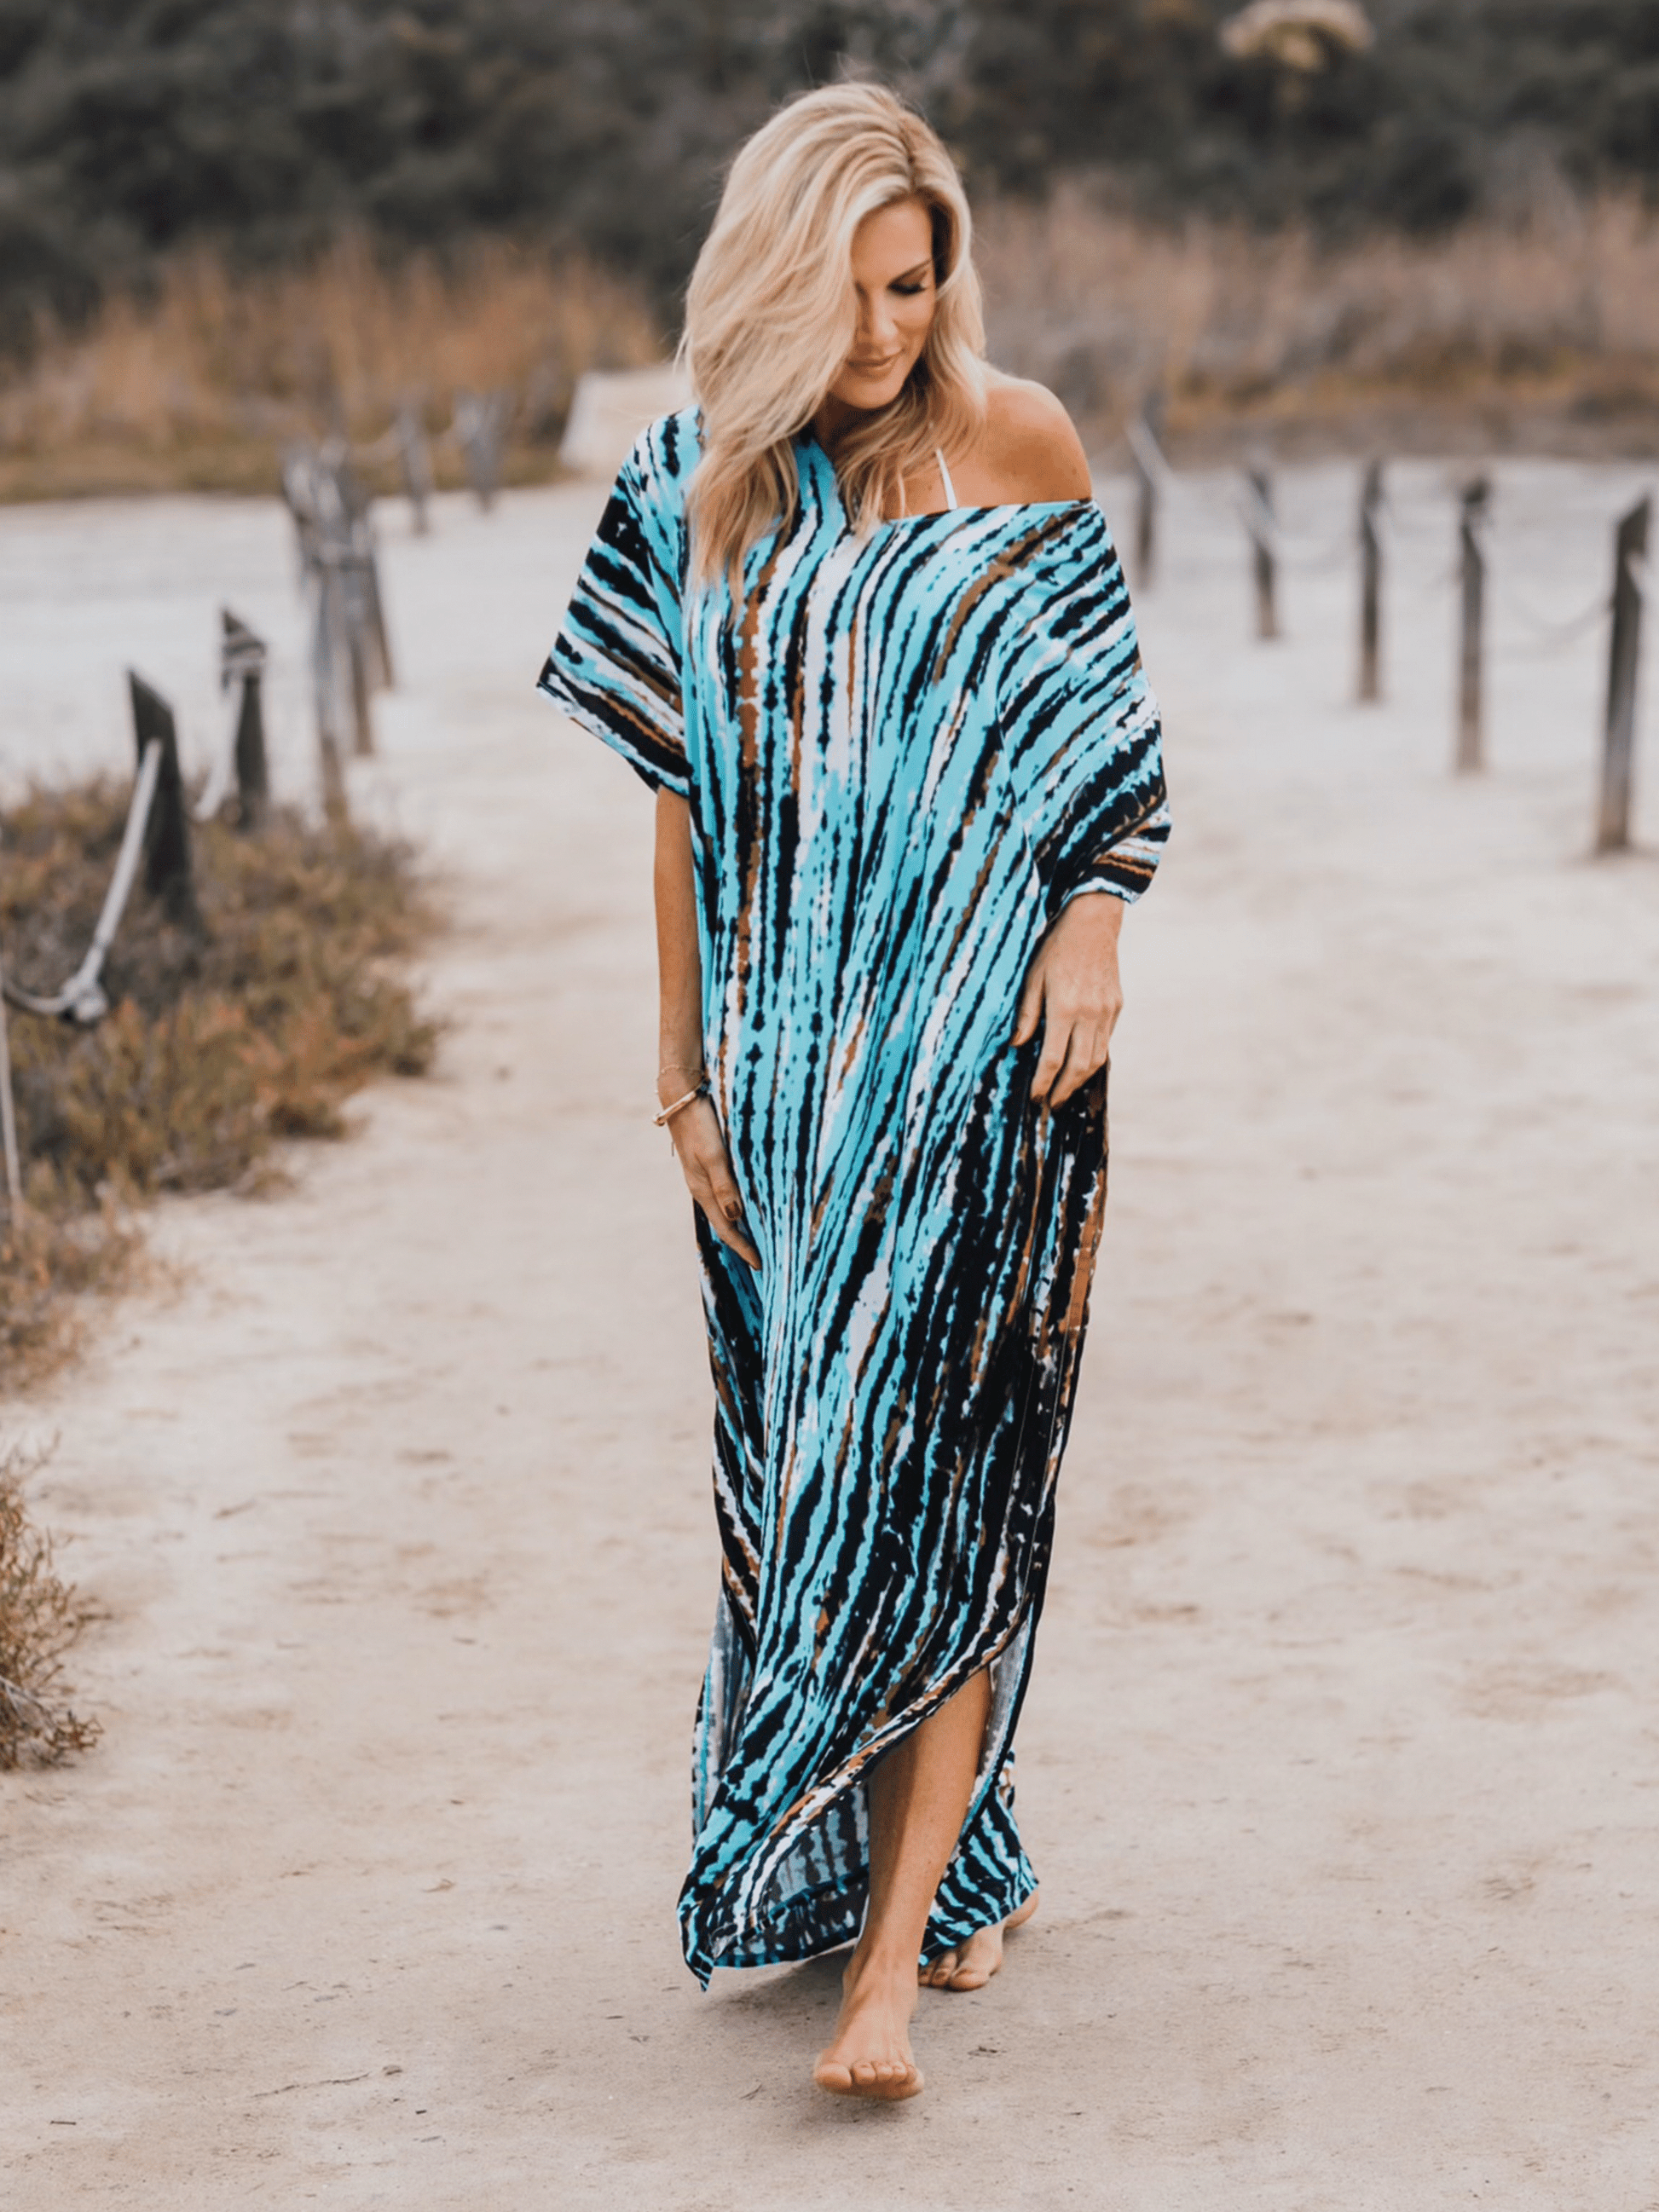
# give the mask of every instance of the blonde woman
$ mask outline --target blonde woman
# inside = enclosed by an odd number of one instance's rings
[[[967,205],[954,166],[926,123],[882,88],[848,84],[793,100],[740,151],[690,288],[684,352],[699,404],[647,432],[619,477],[541,684],[569,715],[619,751],[655,791],[662,1109],[696,1204],[716,1401],[714,1468],[725,1574],[696,1735],[693,1857],[679,1904],[684,1953],[695,1972],[796,1959],[851,1943],[839,2020],[814,2076],[829,2091],[894,2100],[921,2089],[909,2033],[919,1990],[982,1987],[1036,1893],[1013,1816],[1012,1739],[1030,1661],[1106,1184],[1106,1053],[1119,1009],[1117,927],[1155,866],[1167,829],[1158,727],[1120,572],[1073,428],[1050,395],[987,368]]]

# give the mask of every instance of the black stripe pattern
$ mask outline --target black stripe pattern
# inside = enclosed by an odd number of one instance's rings
[[[725,1572],[695,1741],[693,1857],[679,1905],[685,1955],[695,1972],[803,1957],[856,1936],[865,1904],[870,1765],[981,1668],[990,1666],[994,1703],[974,1801],[927,1929],[928,1954],[1013,1911],[1035,1885],[1013,1817],[1013,1740],[1049,1558],[1054,1488],[1072,1404],[1107,1179],[1104,1074],[1057,1111],[1035,1110],[1027,1095],[1037,1047],[1009,1049],[1023,973],[1045,928],[1079,892],[1139,895],[1168,834],[1157,706],[1144,678],[1123,579],[1102,514],[1087,501],[957,509],[853,532],[823,449],[800,439],[799,512],[750,553],[741,594],[685,589],[684,491],[698,453],[692,411],[654,425],[622,471],[541,682],[560,707],[692,808],[708,1063],[761,1268],[753,1273],[698,1224],[715,1401],[714,1479]]]

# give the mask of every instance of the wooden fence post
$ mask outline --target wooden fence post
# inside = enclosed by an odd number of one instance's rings
[[[1382,555],[1379,519],[1383,500],[1382,462],[1374,457],[1366,467],[1362,486],[1358,524],[1361,554],[1360,652],[1358,696],[1361,702],[1376,702],[1381,698],[1380,659],[1380,612]]]
[[[396,434],[405,491],[410,503],[416,534],[428,533],[428,502],[434,488],[430,451],[419,410],[412,401],[406,401],[398,411]]]
[[[378,550],[369,510],[366,505],[353,522],[353,550],[361,565],[365,618],[365,640],[373,664],[369,675],[373,690],[391,689],[395,681],[378,567]]]
[[[333,563],[344,669],[350,696],[355,755],[359,757],[372,757],[374,751],[369,662],[372,643],[367,599],[367,580],[362,556],[349,538],[337,544]]]
[[[511,396],[505,390],[483,395],[462,390],[454,396],[454,434],[462,448],[470,483],[483,511],[489,512],[498,489],[501,447],[511,408]]]
[[[14,1233],[21,1226],[24,1212],[20,1153],[12,1079],[3,968],[0,966],[0,1153],[3,1154],[4,1177],[8,1206],[8,1224]]]
[[[1459,529],[1461,574],[1461,619],[1459,659],[1459,702],[1455,769],[1458,774],[1478,773],[1484,768],[1483,719],[1483,635],[1486,563],[1483,535],[1491,486],[1484,477],[1468,481],[1462,490]]]
[[[339,574],[331,546],[319,545],[313,571],[313,614],[312,645],[313,696],[318,738],[319,780],[325,811],[331,822],[344,822],[348,810],[343,763],[339,707],[343,690],[341,678],[344,651]]]
[[[1252,569],[1255,599],[1258,638],[1268,641],[1279,636],[1276,605],[1276,533],[1271,471],[1264,458],[1256,458],[1245,471],[1249,495],[1246,507],[1246,522],[1252,545]]]
[[[343,443],[337,439],[328,447],[293,449],[284,457],[283,489],[298,527],[305,581],[314,595],[311,668],[324,805],[331,819],[343,819],[347,803],[341,755],[347,717],[350,717],[354,750],[360,756],[374,752],[371,693],[391,685],[392,674],[369,502],[352,475]]]
[[[1615,537],[1613,617],[1596,851],[1605,853],[1628,848],[1632,788],[1636,696],[1644,594],[1637,570],[1644,562],[1648,547],[1651,500],[1645,495],[1618,523]]]
[[[155,794],[144,830],[144,878],[147,891],[160,901],[170,922],[198,932],[203,925],[191,878],[188,817],[173,711],[168,703],[136,673],[128,673],[137,758],[141,767],[149,742],[157,741],[161,750]]]
[[[362,680],[368,692],[390,688],[394,678],[378,572],[378,558],[372,520],[372,504],[343,455],[335,471],[338,512],[348,569],[351,576],[350,603],[354,644],[366,662]]]
[[[260,826],[269,808],[268,757],[263,717],[262,678],[268,652],[264,641],[227,608],[222,608],[221,682],[223,690],[240,682],[241,693],[233,749],[237,797],[237,828],[246,832]]]

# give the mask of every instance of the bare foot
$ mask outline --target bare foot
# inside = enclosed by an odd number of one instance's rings
[[[961,1991],[981,1989],[1003,1965],[1004,1935],[1027,1922],[1037,1909],[1038,1895],[1036,1892],[1006,1922],[977,1930],[962,1945],[937,1955],[918,1969],[918,1981],[921,1985]]]
[[[835,2035],[817,2062],[813,2079],[819,2087],[833,2094],[896,2102],[920,2094],[924,2079],[912,2053],[908,2027],[915,2004],[915,1985],[903,1969],[887,1973],[860,1960],[856,1949],[843,1978],[843,1996]]]

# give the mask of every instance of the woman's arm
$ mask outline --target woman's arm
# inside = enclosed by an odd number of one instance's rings
[[[704,1073],[702,1039],[702,983],[689,805],[686,801],[662,789],[656,800],[654,884],[660,995],[659,1100],[665,1107],[695,1087]],[[667,1125],[690,1191],[716,1235],[752,1266],[759,1267],[758,1255],[743,1227],[743,1211],[716,1111],[710,1099],[703,1096],[676,1113]]]
[[[1042,1028],[1042,1047],[1030,1088],[1032,1098],[1057,1107],[1079,1090],[1108,1060],[1110,1038],[1122,1006],[1117,944],[1125,902],[1110,892],[1086,892],[1072,898],[1042,939],[1027,970],[1012,1044],[1023,1045]]]
[[[1033,955],[1024,979],[1012,1044],[1024,1044],[1042,1029],[1042,1047],[1030,1086],[1033,1098],[1057,1107],[1082,1088],[1105,1061],[1122,1002],[1118,962],[1118,941],[1125,902],[1104,892],[1082,894],[1070,900]],[[961,471],[974,495],[1018,501],[1087,500],[1093,488],[1083,447],[1063,405],[1040,385],[1000,378],[992,386],[984,434],[972,469]]]

